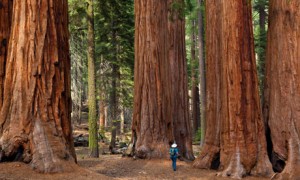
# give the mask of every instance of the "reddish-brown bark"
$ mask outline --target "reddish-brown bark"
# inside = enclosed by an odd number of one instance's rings
[[[180,19],[176,15],[172,22],[168,22],[171,15],[167,13],[172,1],[167,2],[158,0],[149,1],[143,0],[135,0],[135,79],[133,124],[132,122],[133,139],[135,146],[135,155],[141,158],[156,158],[169,157],[169,145],[175,140],[179,147],[180,154],[185,158],[189,159],[193,159],[190,124],[189,124],[186,68],[184,42],[184,20]]]
[[[251,14],[251,2],[240,0],[229,0],[227,1],[217,0],[214,2],[206,2],[207,18],[212,20],[211,27],[207,24],[207,57],[208,69],[207,92],[208,96],[207,107],[207,129],[204,149],[199,158],[195,163],[195,166],[207,168],[212,166],[215,157],[220,151],[220,175],[225,176],[231,176],[235,178],[240,178],[250,173],[256,175],[270,176],[272,172],[271,164],[268,159],[266,148],[266,139],[264,133],[264,126],[261,114],[258,92],[258,84],[254,54],[254,49]],[[210,74],[215,72],[217,75]],[[216,24],[221,26],[217,28]],[[212,124],[215,120],[216,124]]]
[[[68,37],[69,37],[67,25],[68,21],[67,0],[55,0],[31,1],[25,0],[23,1],[14,1],[13,10],[13,19],[9,43],[4,86],[3,106],[0,113],[0,139],[1,161],[10,160],[21,160],[25,162],[30,162],[31,166],[41,172],[50,172],[71,171],[76,159],[75,153],[73,145],[70,114],[71,108],[70,83],[70,63]]]
[[[194,163],[195,167],[208,169],[211,168],[214,161],[218,164],[218,160],[220,155],[220,116],[219,110],[221,105],[220,86],[220,61],[217,60],[221,58],[221,53],[219,41],[220,37],[219,28],[219,23],[220,18],[217,18],[217,13],[219,10],[217,6],[217,0],[212,0],[211,3],[206,3],[206,66],[207,70],[206,77],[206,89],[207,98],[206,109],[206,130],[205,141],[202,152],[199,156]]]
[[[5,70],[6,60],[8,52],[7,51],[8,49],[9,37],[11,25],[12,11],[12,1],[10,0],[4,0],[0,2],[0,48],[0,110],[1,110],[3,102],[3,92],[4,84]]]
[[[299,75],[300,71],[300,53],[300,38],[299,34],[300,14],[300,1],[292,0],[288,1],[270,1],[269,12],[269,25],[266,68],[264,115],[270,130],[270,137],[272,141],[272,147],[270,147],[273,167],[278,172],[282,172],[277,177],[284,179],[296,179],[300,177],[300,139],[299,135],[300,129],[300,113],[299,109],[300,105],[300,79]]]
[[[167,41],[166,37],[168,36],[167,31],[167,1],[155,0],[150,1],[146,0],[135,0],[135,51],[134,94],[134,107],[132,127],[133,139],[135,146],[135,155],[141,158],[162,157],[168,157],[169,140],[173,139],[173,134],[172,130],[173,126],[171,115],[171,99],[169,69]]]
[[[183,15],[184,7],[184,0],[169,0],[168,4],[169,8],[168,34],[169,60],[170,67],[171,83],[171,103],[172,111],[173,131],[174,139],[178,145],[179,150],[181,155],[185,158],[190,160],[194,159],[192,148],[192,133],[190,125],[189,115],[189,111],[187,73],[187,68],[185,46],[185,23]],[[177,3],[183,8],[176,9],[172,9],[172,3]]]

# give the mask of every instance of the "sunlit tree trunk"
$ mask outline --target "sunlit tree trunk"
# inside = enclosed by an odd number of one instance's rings
[[[95,57],[94,28],[94,15],[93,4],[93,0],[87,0],[88,6],[87,12],[88,26],[88,102],[89,112],[88,116],[89,128],[89,144],[90,156],[93,157],[99,157],[98,140],[97,122],[96,105],[96,97],[95,92],[96,94],[95,83]]]
[[[68,29],[68,6],[66,0],[32,1],[25,0],[23,1],[14,1],[13,8],[13,19],[9,41],[6,65],[4,88],[3,105],[0,114],[0,161],[12,161],[10,160],[29,162],[34,169],[41,172],[50,172],[73,171],[76,158],[73,144],[71,124],[70,66],[69,47],[68,40],[69,36]]]
[[[267,55],[266,68],[266,75],[264,113],[265,118],[269,126],[271,137],[272,147],[270,147],[272,164],[276,172],[281,172],[278,179],[296,179],[300,177],[300,139],[299,135],[300,129],[300,85],[300,60],[299,62],[300,55],[300,38],[299,34],[300,14],[300,1],[291,0],[289,1],[270,1]]]
[[[99,121],[100,129],[104,129],[105,127],[105,120],[106,122],[105,112],[106,102],[105,104],[104,98],[105,98],[103,94],[101,94],[100,105],[99,113],[100,111]]]
[[[272,174],[272,168],[267,155],[265,132],[260,106],[258,88],[258,83],[254,53],[254,48],[252,24],[251,3],[241,0],[230,0],[226,1],[218,0],[213,2],[206,3],[207,20],[213,20],[207,26],[207,59],[208,67],[207,72],[216,73],[215,78],[212,74],[208,74],[207,89],[208,94],[207,115],[207,130],[204,148],[194,165],[203,168],[210,168],[213,164],[215,158],[220,154],[220,164],[221,176],[231,176],[235,178],[240,178],[248,174],[267,176]],[[211,80],[215,80],[214,86],[211,85]],[[210,121],[217,121],[213,126]],[[218,99],[211,99],[210,95]],[[216,119],[209,119],[212,115]]]

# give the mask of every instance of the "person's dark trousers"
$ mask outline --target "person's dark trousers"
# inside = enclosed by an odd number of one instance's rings
[[[172,162],[172,166],[174,171],[176,171],[176,162],[177,158],[178,157],[174,156],[172,158],[171,156]]]

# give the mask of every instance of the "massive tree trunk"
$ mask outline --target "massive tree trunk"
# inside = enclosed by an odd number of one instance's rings
[[[13,19],[9,41],[8,54],[6,64],[3,106],[0,113],[0,160],[5,161],[18,160],[30,163],[33,168],[41,172],[50,172],[71,171],[76,158],[73,144],[70,113],[71,109],[70,84],[70,65],[69,48],[68,39],[69,37],[68,28],[67,0],[31,1],[23,0],[25,1],[14,1],[13,12]]]
[[[215,72],[217,75],[208,74],[208,85],[208,94],[207,117],[208,124],[206,138],[204,148],[194,166],[207,168],[211,166],[214,159],[220,152],[220,164],[219,168],[222,176],[231,176],[235,178],[240,178],[250,173],[256,175],[271,175],[272,171],[271,165],[268,159],[266,148],[266,141],[263,121],[260,107],[256,69],[254,54],[254,47],[252,27],[251,4],[249,1],[237,0],[230,0],[226,1],[218,0],[213,2],[206,3],[206,8],[208,21],[213,20],[207,26],[207,50],[208,72]],[[212,128],[210,121],[218,121]],[[215,81],[214,87],[211,86],[211,80]],[[210,16],[215,14],[220,14],[214,18]],[[217,100],[211,99],[213,95]],[[212,23],[221,25],[218,27]],[[213,116],[216,119],[209,119]]]
[[[164,157],[168,157],[169,144],[173,139],[173,126],[171,114],[171,103],[170,80],[167,41],[168,31],[167,26],[168,22],[167,7],[167,2],[159,0],[135,0],[135,52],[134,85],[134,107],[132,127],[132,136],[135,147],[134,153],[137,157],[144,158],[149,158],[153,157],[157,158]]]
[[[184,14],[184,0],[169,0],[168,3],[169,8],[168,35],[169,58],[171,81],[171,100],[172,113],[173,129],[174,139],[178,145],[179,150],[181,155],[185,158],[189,160],[193,160],[194,158],[192,148],[192,134],[189,116],[188,88],[187,77],[187,67],[185,45],[185,22],[183,14]],[[175,10],[173,4],[179,4]]]
[[[8,0],[2,0],[4,1],[0,2],[0,36],[0,110],[1,110],[3,103],[3,93],[4,83],[5,73],[6,61],[8,53],[7,50],[8,50],[9,36],[11,27],[12,11],[12,1]]]
[[[213,168],[215,169],[218,168],[220,159],[220,125],[221,115],[219,112],[221,105],[220,85],[221,79],[220,73],[221,51],[220,43],[219,41],[221,37],[219,32],[220,24],[220,18],[216,15],[220,7],[216,5],[219,0],[214,0],[210,3],[206,3],[206,63],[207,67],[206,76],[206,85],[207,103],[205,108],[206,120],[206,128],[205,141],[202,152],[199,156],[194,163],[195,167],[208,169]],[[202,116],[202,110],[201,113]]]
[[[300,71],[300,53],[300,38],[299,34],[300,14],[300,1],[291,0],[289,1],[270,1],[269,18],[269,24],[267,53],[266,74],[265,96],[264,115],[270,129],[272,144],[272,161],[275,171],[282,172],[279,176],[283,179],[296,179],[300,177],[300,139],[299,135],[300,129],[300,85],[300,79],[299,75]]]
[[[90,156],[93,157],[99,157],[98,140],[97,122],[96,105],[96,97],[95,92],[96,94],[95,83],[95,53],[94,32],[94,15],[93,4],[93,0],[87,0],[88,6],[87,12],[88,26],[88,102],[89,112],[88,116],[89,128],[89,144]]]
[[[201,8],[203,4],[203,0],[198,0],[198,5],[200,8],[199,12],[198,13],[198,27],[199,55],[199,74],[200,98],[200,118],[201,124],[200,122],[201,130],[201,146],[205,145],[204,144],[205,135],[206,129],[206,109],[205,111],[206,103],[206,80],[205,76],[206,72],[205,73],[206,68],[205,68],[204,49],[204,43],[203,36],[204,38],[203,31],[203,17],[202,13]]]
[[[190,125],[188,111],[187,78],[184,43],[184,20],[178,17],[183,13],[169,14],[167,10],[171,8],[171,3],[179,3],[172,1],[167,2],[159,0],[148,1],[144,0],[135,0],[135,73],[134,108],[132,128],[135,147],[135,155],[142,158],[149,158],[154,157],[156,158],[169,157],[168,149],[170,144],[175,140],[178,145],[180,153],[185,159],[193,159],[191,135]],[[172,22],[168,22],[168,17],[173,17]],[[183,11],[182,1],[179,1],[182,9]]]

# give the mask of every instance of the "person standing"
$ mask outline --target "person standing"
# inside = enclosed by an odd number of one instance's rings
[[[170,158],[172,161],[172,167],[175,172],[176,170],[176,161],[179,154],[179,151],[177,147],[177,144],[174,142],[171,146],[169,153],[170,153]]]

